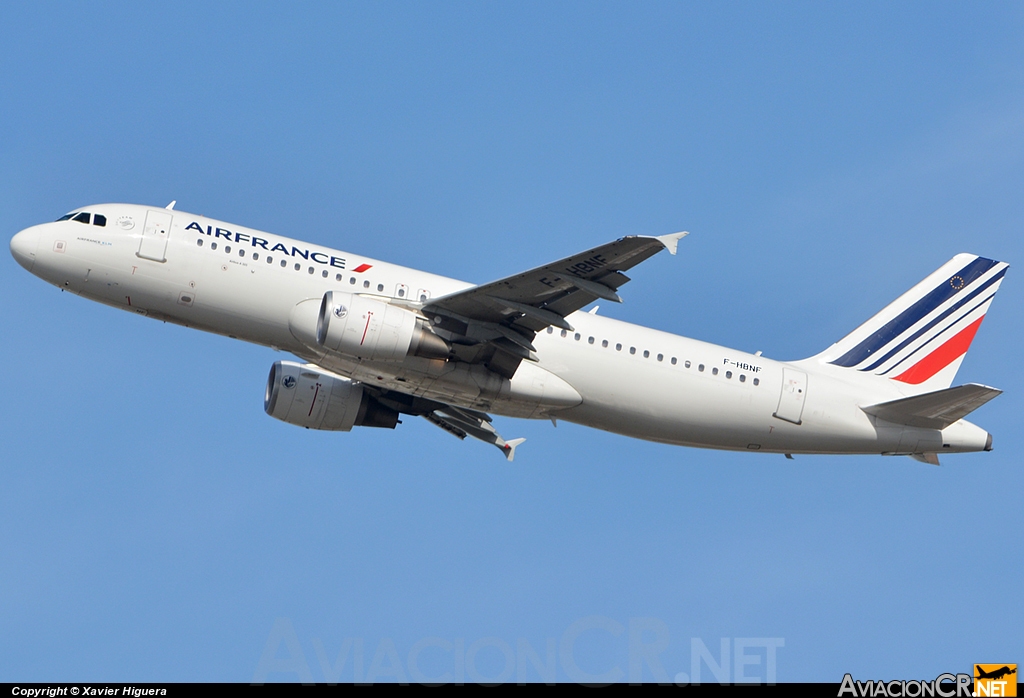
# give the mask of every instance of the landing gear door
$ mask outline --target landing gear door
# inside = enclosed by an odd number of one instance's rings
[[[801,424],[801,419],[807,388],[807,375],[800,371],[789,368],[784,368],[782,386],[778,407],[773,416],[777,418],[797,424]]]
[[[151,210],[147,212],[146,220],[137,256],[157,262],[166,262],[166,252],[173,215],[168,211],[163,210],[159,211]]]

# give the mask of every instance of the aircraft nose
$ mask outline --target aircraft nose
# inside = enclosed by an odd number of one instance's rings
[[[18,233],[11,239],[10,246],[11,253],[15,260],[28,271],[32,271],[36,258],[36,251],[38,246],[40,235],[39,231],[37,227],[31,227]]]

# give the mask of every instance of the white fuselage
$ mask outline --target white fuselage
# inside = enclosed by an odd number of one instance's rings
[[[524,361],[510,381],[476,364],[412,357],[400,362],[368,362],[327,353],[298,328],[309,327],[327,290],[363,294],[412,307],[419,301],[470,288],[471,284],[182,212],[133,205],[109,204],[82,209],[107,218],[104,227],[70,220],[34,226],[19,234],[11,247],[20,263],[42,279],[87,298],[152,317],[287,351],[330,371],[382,388],[512,417],[560,419],[647,440],[702,447],[784,453],[894,453],[983,451],[988,433],[962,420],[941,431],[893,425],[865,413],[860,407],[903,397],[899,383],[863,377],[809,361],[786,363],[580,311],[569,316],[574,332],[549,327],[534,339],[538,363]],[[153,229],[162,220],[168,225],[163,237]]]

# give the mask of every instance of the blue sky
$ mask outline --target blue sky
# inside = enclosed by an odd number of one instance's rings
[[[312,680],[437,676],[538,678],[525,647],[546,659],[550,642],[558,676],[630,676],[632,658],[649,644],[669,679],[690,671],[695,647],[736,658],[736,638],[774,638],[780,681],[931,677],[979,662],[1024,662],[1019,584],[1024,548],[1017,510],[1022,486],[1021,284],[1012,268],[957,378],[1007,391],[973,416],[995,437],[995,452],[947,457],[938,469],[903,458],[779,456],[709,452],[646,443],[570,425],[498,419],[503,435],[529,438],[511,466],[485,444],[458,442],[422,420],[408,419],[395,432],[310,433],[268,418],[261,394],[273,351],[117,312],[49,287],[1,255],[4,397],[0,410],[0,680],[296,680],[307,666]],[[818,353],[959,251],[1021,263],[1024,210],[1024,8],[1014,3],[458,3],[318,3],[9,3],[0,24],[0,200],[5,236],[88,203],[122,201],[178,208],[471,281],[489,281],[625,235],[691,230],[677,257],[659,256],[635,271],[614,317],[786,360]],[[766,679],[768,655],[762,643],[745,673]]]

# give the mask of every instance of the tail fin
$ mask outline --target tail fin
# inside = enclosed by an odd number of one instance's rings
[[[912,393],[929,392],[949,387],[981,323],[1009,265],[970,254],[959,254],[901,296],[872,318],[815,358],[821,362],[905,383]]]

